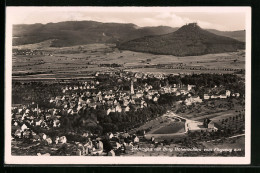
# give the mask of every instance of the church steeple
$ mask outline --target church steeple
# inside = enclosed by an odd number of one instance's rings
[[[133,96],[134,93],[133,80],[131,80],[131,93]]]

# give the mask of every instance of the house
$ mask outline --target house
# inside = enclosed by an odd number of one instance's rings
[[[164,90],[160,90],[160,94],[165,94],[170,92],[165,92]]]
[[[112,107],[111,110],[111,112],[116,112],[116,111],[115,107]]]
[[[131,96],[131,99],[135,99],[133,100],[138,99],[137,95],[135,94]]]
[[[154,77],[154,75],[150,73],[151,74],[147,74],[147,77],[152,78]]]
[[[230,90],[226,90],[226,96],[229,97],[230,97],[231,93]]]
[[[120,105],[118,105],[115,107],[115,111],[118,112],[122,112],[122,109]]]
[[[135,143],[139,143],[139,138],[136,136],[135,135],[134,142]]]
[[[130,111],[130,107],[128,106],[124,108],[126,109],[123,111],[128,112]]]
[[[124,106],[128,106],[129,105],[129,101],[127,100],[123,100],[123,104]]]
[[[234,93],[235,96],[238,97],[241,95],[238,93]]]
[[[216,95],[212,95],[211,98],[214,99],[215,99],[220,97]]]
[[[78,86],[74,86],[74,90],[78,90],[79,89]]]
[[[204,100],[206,100],[210,99],[210,96],[208,94],[204,94]]]
[[[110,107],[111,106],[113,105],[113,100],[108,100],[107,103]]]
[[[110,98],[110,96],[106,94],[104,97],[104,99],[109,100]]]
[[[12,104],[12,109],[14,109],[18,108],[22,110],[21,108],[24,106],[21,104]]]
[[[153,77],[158,79],[162,79],[163,78],[163,74],[159,73],[156,74],[155,73]]]
[[[153,99],[154,102],[157,102],[158,101],[158,97],[156,95]]]
[[[132,98],[129,102],[132,104],[135,104],[135,100],[133,99]]]
[[[94,97],[92,98],[94,102],[95,102],[99,101],[99,97]]]
[[[66,97],[64,96],[60,99],[63,101],[67,100],[66,99]]]
[[[129,99],[130,99],[130,96],[126,95],[124,96],[124,100]]]
[[[97,107],[96,103],[88,103],[88,106],[92,108],[96,109],[96,105]]]
[[[192,88],[196,87],[196,85],[190,85],[188,84],[187,88],[189,92]]]
[[[192,105],[192,103],[198,103],[196,102],[201,103],[202,102],[202,98],[201,100],[199,96],[196,97],[192,97],[188,98],[184,101],[186,105]]]
[[[60,96],[56,96],[55,100],[56,102],[62,99],[62,97]]]
[[[181,95],[182,94],[178,91],[176,91],[175,94],[177,96]]]
[[[60,121],[58,120],[54,120],[53,123],[53,127],[59,127],[60,125]]]
[[[141,73],[135,73],[135,76],[133,77],[138,78],[142,78],[143,74]]]
[[[147,103],[143,100],[142,99],[140,103],[141,107],[141,108],[146,107],[147,107]]]
[[[91,101],[91,99],[87,99],[86,102],[86,104],[89,104]]]
[[[108,135],[110,140],[111,139],[114,137],[113,133],[110,132]]]
[[[107,115],[109,115],[111,111],[111,109],[109,107],[107,110]]]
[[[21,131],[23,131],[27,129],[29,129],[24,123],[21,127]]]
[[[187,91],[185,90],[180,90],[181,94],[186,95],[190,92]]]
[[[143,97],[143,92],[142,91],[138,91],[136,94],[136,97],[139,98]]]
[[[77,110],[78,113],[82,108],[82,106],[78,105]]]
[[[219,98],[224,99],[228,98],[226,97],[228,96],[223,94],[219,96]]]
[[[73,110],[72,109],[68,109],[67,113],[70,114],[74,113],[73,112]]]
[[[216,131],[217,129],[215,126],[213,121],[210,121],[208,125],[208,129],[212,129],[212,130]]]
[[[55,98],[53,97],[52,96],[49,102],[51,102],[49,103],[55,102]]]
[[[148,105],[145,101],[142,105],[145,107],[149,106]]]
[[[189,120],[185,122],[185,131],[188,132],[188,131],[190,132],[194,132],[199,131],[197,132],[206,131],[216,131],[217,129],[214,124],[214,122],[210,121],[207,126],[208,127],[205,127],[203,122],[196,121],[190,120]]]
[[[171,92],[176,92],[177,90],[177,88],[171,88]]]
[[[100,90],[97,94],[97,96],[101,96],[102,94],[102,92]]]

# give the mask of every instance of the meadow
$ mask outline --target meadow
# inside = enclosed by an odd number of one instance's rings
[[[130,51],[120,51],[112,44],[93,44],[77,46],[58,48],[48,47],[48,43],[25,45],[13,48],[28,49],[38,49],[46,53],[43,55],[13,55],[12,63],[13,77],[23,73],[43,72],[51,74],[52,77],[69,76],[73,77],[78,76],[85,75],[90,72],[101,71],[111,71],[121,69],[135,72],[154,73],[164,73],[168,74],[175,73],[234,73],[235,69],[245,69],[245,52],[241,50],[242,51],[228,53],[212,54],[197,56],[190,56],[178,57],[170,55],[155,55],[147,53],[143,53]],[[122,65],[122,67],[113,68],[105,67],[99,67],[99,64],[113,64],[113,63]],[[157,64],[169,65],[174,68],[164,68],[150,67],[153,65],[159,65]],[[40,78],[49,77],[48,75],[41,75]],[[39,75],[29,76],[32,77],[39,77]]]
[[[164,134],[177,133],[181,133],[185,132],[184,126],[184,122],[173,122],[175,123],[168,124],[168,125],[163,127],[159,129],[154,131],[152,134]]]

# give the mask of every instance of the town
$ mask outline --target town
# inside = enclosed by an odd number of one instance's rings
[[[133,72],[125,70],[103,71],[89,73],[85,78],[72,79],[38,80],[33,81],[19,80],[13,80],[12,93],[12,154],[17,155],[68,155],[89,156],[93,155],[108,156],[140,155],[138,156],[152,155],[191,156],[212,156],[212,151],[203,150],[212,144],[219,145],[226,143],[232,145],[236,141],[243,140],[245,125],[245,80],[236,74],[193,74],[173,73],[175,74]],[[155,148],[163,147],[170,148],[180,147],[185,148],[199,147],[203,152],[188,152],[178,151],[167,153],[167,150],[158,152],[150,152],[138,150],[132,148]],[[243,150],[228,152],[213,151],[214,156],[244,156],[244,145],[239,145]],[[233,136],[242,136],[242,138],[233,138]]]

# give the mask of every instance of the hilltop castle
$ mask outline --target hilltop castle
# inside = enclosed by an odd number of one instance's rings
[[[192,26],[194,27],[198,26],[197,22],[193,22],[195,23],[189,23],[185,24],[188,26]]]

